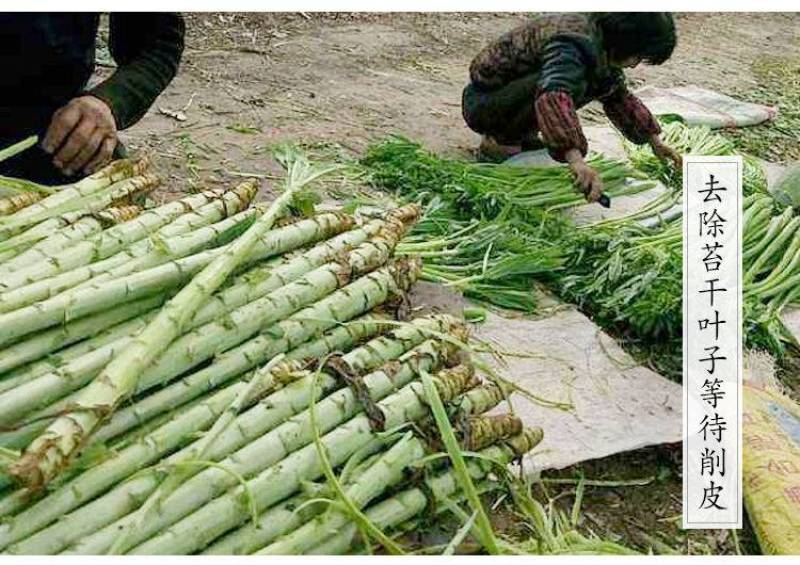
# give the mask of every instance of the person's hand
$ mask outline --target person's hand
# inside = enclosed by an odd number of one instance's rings
[[[81,171],[87,174],[91,174],[110,160],[117,143],[117,131],[115,119],[109,106],[100,99],[90,95],[85,95],[73,99],[54,113],[42,144],[43,149],[53,156],[53,164],[69,176]]]
[[[671,161],[677,170],[682,171],[682,156],[665,144],[664,144],[659,135],[656,134],[651,137],[650,141],[650,145],[654,154],[662,161]]]
[[[585,162],[581,154],[576,150],[572,150],[566,153],[567,160],[575,178],[575,182],[585,195],[588,202],[597,202],[603,194],[603,184],[599,174]]]

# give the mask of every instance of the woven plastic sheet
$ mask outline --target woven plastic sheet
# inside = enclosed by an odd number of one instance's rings
[[[777,113],[777,108],[741,101],[720,93],[690,85],[681,87],[665,88],[647,86],[635,92],[655,116],[677,116],[689,125],[707,125],[713,129],[752,126],[774,118]]]
[[[744,498],[750,520],[763,552],[771,554],[800,554],[800,460],[800,407],[787,396],[783,394],[770,365],[763,355],[752,354],[745,357],[745,380],[743,400],[743,475]]]
[[[570,306],[554,303],[548,316],[536,319],[504,317],[489,311],[486,322],[472,326],[472,338],[492,351],[481,353],[481,357],[501,375],[528,392],[535,400],[518,391],[512,398],[513,409],[526,426],[540,426],[544,431],[544,442],[524,459],[524,468],[527,473],[562,468],[584,461],[657,444],[681,441],[681,387],[646,368],[638,365],[607,335],[582,314]],[[421,282],[412,297],[412,305],[421,305],[425,308],[459,314],[469,303],[456,293],[437,285]]]

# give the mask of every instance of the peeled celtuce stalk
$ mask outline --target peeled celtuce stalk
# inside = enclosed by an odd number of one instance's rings
[[[131,512],[134,508],[129,506],[141,498],[131,497],[131,493],[141,493],[145,496],[154,490],[159,482],[159,469],[133,477],[93,503],[80,508],[114,483],[126,478],[172,451],[184,443],[187,435],[203,430],[228,407],[233,398],[242,390],[244,383],[237,383],[218,392],[193,408],[179,413],[172,419],[122,450],[114,457],[79,475],[0,528],[0,548],[34,533],[68,512],[79,507],[76,512],[20,544],[17,550],[25,552],[55,553],[63,549],[70,543],[127,513],[118,509],[121,504]],[[381,331],[380,317],[367,315],[347,326],[337,328],[289,352],[286,356],[293,361],[312,356],[323,356],[333,351],[351,346],[363,339]],[[279,422],[295,413],[292,403],[275,404],[274,413],[260,413],[261,421]],[[6,515],[25,502],[25,491],[20,491],[0,503],[0,516]],[[195,450],[195,442],[166,458],[162,463],[168,467],[188,458]],[[228,444],[235,433],[231,430],[214,444],[213,457]],[[290,398],[287,392],[279,396]],[[245,434],[246,427],[239,431]]]
[[[129,552],[133,554],[163,554],[190,553],[202,549],[221,534],[241,524],[248,519],[248,511],[241,506],[248,499],[243,487],[237,487],[208,503],[169,527],[148,540]],[[316,446],[311,443],[289,455],[246,482],[256,508],[265,509],[297,491],[302,481],[314,480],[323,474]],[[337,466],[343,463],[356,451],[372,445],[378,450],[383,442],[373,434],[369,417],[360,414],[324,435],[321,440],[332,465]],[[411,383],[377,404],[387,429],[393,429],[403,424],[420,419],[427,414],[427,406],[422,399],[424,395],[418,383]],[[435,380],[443,398],[451,400],[476,384],[474,380],[460,372],[445,372]],[[166,504],[162,506],[160,518],[176,514],[177,506],[185,504],[200,493],[176,491]],[[416,358],[423,366],[431,361],[430,357],[424,356]],[[323,425],[321,413],[316,423]]]
[[[115,409],[119,402],[133,391],[143,370],[164,351],[180,333],[204,301],[215,292],[243,261],[261,238],[288,207],[297,192],[329,170],[314,171],[298,160],[289,164],[289,174],[284,191],[241,237],[232,243],[168,302],[144,330],[118,355],[109,364],[84,392],[80,405],[97,407],[94,411],[74,412],[55,420],[24,452],[18,462],[9,469],[9,473],[33,490],[42,488],[66,466],[81,444],[85,443],[100,421]]]
[[[454,472],[450,470],[425,480],[425,488],[410,488],[397,493],[387,499],[367,508],[364,515],[378,528],[385,531],[390,531],[417,516],[421,515],[435,503],[447,500],[460,493],[460,485]],[[481,458],[471,458],[467,464],[470,475],[476,481],[486,478],[494,467],[503,468],[514,460],[526,454],[539,444],[543,436],[541,428],[525,429],[520,435],[504,441],[501,445],[495,445],[479,451]],[[319,541],[305,553],[320,555],[337,555],[347,553],[358,539],[358,531],[355,524],[351,523]],[[233,546],[230,542],[224,539],[203,553],[222,555]],[[255,553],[262,554],[262,550]]]
[[[217,257],[222,256],[229,247],[225,246],[166,263],[155,268],[116,279],[89,284],[58,295],[44,301],[0,315],[0,345],[31,332],[106,309],[122,301],[131,300],[162,292],[183,282],[213,261]],[[330,213],[267,232],[261,239],[248,260],[253,261],[281,254],[311,242],[326,238],[352,226],[352,218],[340,214]]]
[[[24,281],[36,280],[38,282],[28,282],[23,286],[0,294],[0,312],[9,312],[55,296],[69,289],[75,290],[82,283],[97,284],[112,277],[112,273],[119,274],[115,269],[139,260],[150,253],[155,262],[166,260],[157,254],[161,241],[222,221],[226,218],[247,208],[256,192],[250,182],[225,192],[210,202],[182,215],[159,230],[149,238],[138,241],[107,258],[62,272],[60,267],[69,263],[69,259],[59,262],[39,262],[35,269],[27,271]]]

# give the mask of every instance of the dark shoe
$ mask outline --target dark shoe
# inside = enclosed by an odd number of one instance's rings
[[[492,138],[488,136],[484,136],[477,151],[477,159],[482,162],[499,163],[519,153],[523,150],[521,146],[517,145],[503,145],[498,143]]]

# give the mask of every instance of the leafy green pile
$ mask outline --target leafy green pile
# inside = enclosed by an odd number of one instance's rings
[[[566,300],[578,304],[604,327],[611,328],[639,343],[656,344],[678,354],[682,327],[682,227],[680,213],[680,173],[657,159],[649,148],[628,147],[635,173],[625,164],[597,157],[591,159],[612,196],[642,190],[625,179],[647,177],[674,187],[631,216],[578,227],[557,210],[583,202],[573,187],[569,171],[563,167],[518,167],[469,163],[438,158],[407,139],[393,138],[372,148],[362,162],[374,184],[405,199],[427,204],[426,218],[399,251],[421,253],[426,261],[424,278],[459,288],[469,297],[509,308],[530,311],[536,306],[530,289],[533,280],[544,282]],[[745,333],[748,344],[781,355],[792,339],[779,318],[784,308],[800,298],[800,217],[774,200],[766,191],[766,177],[756,160],[745,157],[744,180],[746,198],[744,203]],[[664,140],[684,154],[737,154],[733,143],[704,127],[689,127],[679,122],[664,126]]]
[[[800,159],[800,145],[797,141],[800,128],[800,63],[796,57],[768,55],[758,58],[751,66],[756,85],[749,84],[734,95],[747,101],[777,107],[778,112],[774,119],[756,126],[727,130],[723,133],[734,143],[737,149],[756,156],[762,159],[775,162],[788,162]]]
[[[502,307],[532,312],[536,305],[531,279],[554,283],[565,261],[563,240],[572,229],[570,221],[554,211],[583,203],[585,199],[574,186],[571,173],[566,166],[542,167],[525,167],[467,162],[439,157],[427,151],[419,144],[400,137],[393,137],[370,148],[361,164],[374,186],[393,192],[403,200],[421,203],[427,207],[424,219],[398,249],[398,252],[421,254],[425,259],[423,278],[458,288],[468,297]],[[594,156],[589,161],[601,175],[608,195],[613,197],[645,190],[653,186],[647,183],[630,183],[629,179],[642,176],[623,163]]]
[[[735,143],[705,126],[688,126],[680,122],[676,121],[663,125],[661,137],[665,144],[683,155],[719,156],[728,156],[739,155]],[[682,172],[674,169],[671,164],[659,160],[647,145],[641,146],[626,141],[625,147],[631,162],[635,168],[651,179],[658,180],[669,187],[680,191],[682,185]],[[756,158],[746,155],[743,158],[743,191],[745,195],[767,192],[767,178]]]
[[[565,297],[590,311],[601,324],[617,326],[644,340],[662,343],[666,340],[680,340],[682,324],[682,221],[678,217],[659,230],[643,229],[625,220],[592,229],[582,229],[573,241],[574,259],[565,266],[561,287]],[[743,201],[743,243],[745,338],[750,347],[764,348],[777,355],[784,354],[786,344],[793,341],[780,319],[783,308],[800,298],[800,219],[791,207],[783,209],[768,195],[754,194]]]

